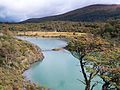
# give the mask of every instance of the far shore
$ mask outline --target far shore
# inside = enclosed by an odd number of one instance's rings
[[[70,37],[77,36],[86,35],[86,33],[72,32],[47,32],[33,31],[28,31],[24,32],[20,31],[16,33],[18,34],[16,35],[21,36],[33,36],[46,37]]]

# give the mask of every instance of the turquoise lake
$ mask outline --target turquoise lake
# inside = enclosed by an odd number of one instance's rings
[[[42,86],[50,88],[52,90],[84,90],[84,84],[77,80],[79,79],[84,80],[82,73],[80,71],[79,60],[74,57],[73,56],[70,52],[64,49],[59,51],[53,51],[50,49],[65,47],[67,44],[67,42],[61,39],[51,38],[44,38],[26,37],[17,37],[23,40],[26,40],[38,46],[42,49],[44,57],[43,61],[38,62],[34,64],[26,71],[25,71],[23,75],[24,75],[26,79],[30,80],[35,83],[42,85]],[[95,90],[101,90],[101,88],[102,84],[98,84],[94,89]],[[100,81],[102,82],[100,78],[98,77],[97,77],[92,81]]]

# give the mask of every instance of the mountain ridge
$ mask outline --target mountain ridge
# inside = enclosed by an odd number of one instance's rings
[[[95,5],[90,5],[85,7],[79,8],[75,10],[62,14],[58,15],[45,17],[41,18],[33,18],[23,21],[23,23],[33,23],[31,22],[38,23],[44,21],[60,21],[58,20],[63,21],[89,21],[87,22],[92,21],[104,21],[108,19],[115,18],[116,18],[120,19],[120,4],[93,4]]]

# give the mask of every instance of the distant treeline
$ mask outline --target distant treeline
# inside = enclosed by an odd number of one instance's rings
[[[99,35],[103,37],[112,38],[119,38],[120,40],[120,21],[119,19],[117,20],[110,20],[106,22],[102,23],[104,22],[77,22],[61,21],[51,21],[39,23],[32,23],[16,24],[0,24],[0,30],[5,30],[6,28],[12,31],[38,31],[47,32],[47,31],[51,32],[55,31],[56,32],[76,32],[91,33],[95,35]]]

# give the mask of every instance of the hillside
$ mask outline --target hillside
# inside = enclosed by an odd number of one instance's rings
[[[35,62],[40,59],[43,59],[43,56],[39,49],[35,46],[25,41],[20,40],[9,36],[8,35],[4,35],[0,33],[0,90],[23,90],[23,87],[26,90],[37,90],[35,85],[31,84],[30,83],[29,81],[25,81],[24,77],[22,75],[24,70],[26,70],[30,65],[30,64]]]
[[[108,19],[114,19],[118,18],[116,19],[120,18],[120,5],[109,5],[95,4],[97,5],[92,5],[85,7],[75,10],[71,11],[67,13],[55,16],[46,17],[42,18],[35,18],[29,19],[25,21],[22,22],[26,23],[36,23],[44,21],[59,21],[57,20],[62,21],[104,21]]]

